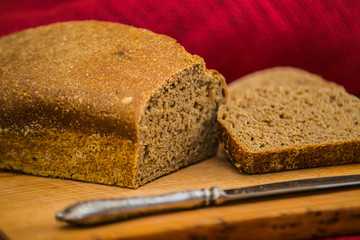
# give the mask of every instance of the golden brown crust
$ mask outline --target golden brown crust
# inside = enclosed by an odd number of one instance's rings
[[[0,164],[0,168],[8,170],[19,171],[30,174],[63,178],[113,185],[125,186],[135,188],[136,186],[134,181],[135,169],[136,149],[137,145],[128,140],[122,140],[115,137],[101,137],[95,134],[91,135],[85,134],[78,131],[61,131],[55,128],[47,128],[34,131],[29,129],[22,131],[10,131],[1,133],[0,142],[0,153],[1,159]]]
[[[271,151],[257,152],[250,151],[239,142],[237,142],[231,131],[229,131],[219,120],[219,141],[223,146],[229,158],[235,167],[242,173],[256,174],[288,170],[338,165],[343,164],[360,162],[360,140],[346,141],[324,144],[310,145],[299,147],[293,147]]]
[[[3,86],[0,90],[0,104],[3,108],[0,115],[2,129],[9,128],[15,125],[22,128],[28,123],[34,121],[40,124],[46,124],[51,120],[60,127],[76,130],[81,129],[90,133],[103,133],[134,141],[137,139],[137,127],[142,109],[152,93],[166,82],[174,74],[195,64],[204,64],[203,60],[186,52],[175,40],[163,35],[155,34],[147,30],[114,23],[95,21],[76,21],[49,25],[27,30],[1,38],[0,45],[1,82]]]

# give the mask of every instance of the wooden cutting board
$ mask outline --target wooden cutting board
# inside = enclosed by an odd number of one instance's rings
[[[226,159],[221,150],[217,157],[196,164],[156,180],[136,190],[67,180],[38,177],[7,172],[0,172],[0,239],[138,239],[285,239],[325,237],[360,234],[360,189],[356,187],[348,188],[341,190],[328,190],[310,194],[294,194],[281,197],[271,197],[260,200],[249,200],[221,206],[149,216],[90,228],[80,228],[69,226],[65,223],[56,221],[53,214],[58,211],[77,201],[84,200],[102,198],[125,197],[160,194],[183,190],[196,189],[215,186],[225,189],[283,181],[320,177],[354,174],[360,174],[360,164],[356,164],[255,175],[246,175],[238,173]]]

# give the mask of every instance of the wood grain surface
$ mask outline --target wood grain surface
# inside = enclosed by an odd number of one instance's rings
[[[249,200],[221,206],[155,215],[88,228],[81,228],[69,226],[65,223],[56,221],[54,214],[76,201],[103,198],[126,197],[167,193],[183,190],[196,189],[215,186],[225,189],[292,180],[320,177],[354,174],[360,174],[360,164],[356,164],[255,175],[245,175],[237,172],[220,151],[217,157],[199,163],[158,179],[136,190],[67,180],[39,177],[8,172],[0,172],[0,239],[155,239],[285,239],[329,237],[345,235],[360,234],[360,189],[355,187],[338,190],[329,190],[308,194],[293,194],[280,197],[270,197],[259,200]]]

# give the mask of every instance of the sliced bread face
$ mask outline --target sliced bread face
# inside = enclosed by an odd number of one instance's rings
[[[237,80],[230,83],[229,88],[229,100],[233,102],[237,98],[243,94],[249,89],[260,87],[269,86],[306,86],[310,85],[316,87],[332,87],[344,89],[343,87],[333,82],[328,81],[324,79],[320,76],[298,68],[287,66],[280,66],[258,71],[247,75]]]
[[[332,87],[316,88],[309,86],[266,86],[248,90],[234,102],[220,108],[218,117],[219,125],[219,139],[233,164],[243,173],[262,173],[305,168],[360,162],[360,99],[347,93],[341,88]]]

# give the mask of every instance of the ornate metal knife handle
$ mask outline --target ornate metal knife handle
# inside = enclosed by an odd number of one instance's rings
[[[193,190],[153,196],[128,198],[108,199],[92,200],[79,202],[56,214],[56,219],[78,225],[90,225],[135,217],[142,215],[173,210],[179,210],[203,207],[216,204],[219,204],[222,199],[226,194],[218,188],[215,187],[210,189]]]
[[[130,218],[143,215],[168,211],[173,210],[180,210],[203,207],[211,205],[219,205],[225,202],[243,199],[252,198],[315,190],[360,185],[360,175],[350,175],[344,176],[328,177],[281,182],[240,188],[223,190],[215,187],[210,189],[184,191],[161,195],[129,198],[94,200],[79,202],[56,214],[56,218],[61,221],[79,225],[90,225],[117,220]]]

